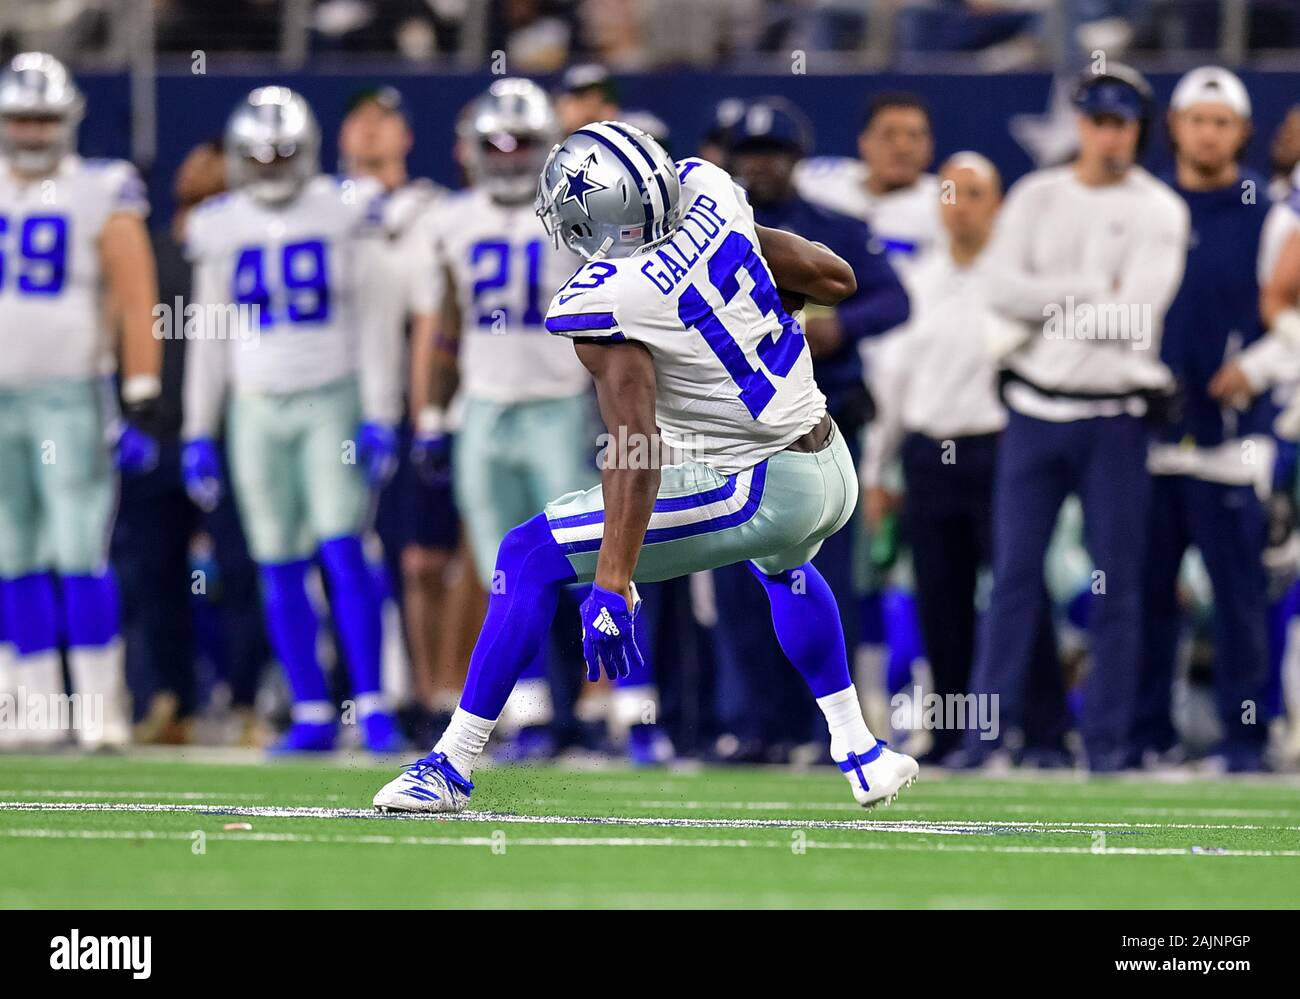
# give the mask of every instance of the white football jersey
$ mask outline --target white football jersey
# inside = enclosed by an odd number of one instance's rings
[[[810,353],[800,326],[784,311],[771,273],[761,255],[751,207],[726,171],[699,159],[683,159],[677,163],[681,187],[682,223],[671,240],[629,258],[588,263],[558,292],[548,312],[546,326],[552,333],[576,339],[632,340],[644,345],[653,356],[657,382],[657,423],[666,445],[728,476],[758,464],[816,426],[826,412],[825,398],[815,384]]]
[[[258,318],[252,330],[241,330],[242,339],[200,335],[189,344],[186,384],[186,433],[213,432],[220,413],[222,393],[227,385],[237,391],[287,393],[321,387],[358,372],[357,256],[361,237],[379,224],[382,205],[380,184],[369,178],[340,178],[322,174],[309,181],[294,199],[282,207],[267,206],[241,190],[210,198],[193,211],[187,222],[186,253],[195,265],[194,301],[204,322],[217,315],[213,307],[241,305]]]
[[[149,212],[144,187],[133,165],[121,160],[90,160],[69,154],[50,177],[22,182],[0,158],[0,385],[19,385],[54,379],[97,378],[111,368],[111,342],[105,316],[99,240],[106,221],[119,211],[144,216]]]
[[[880,195],[873,194],[867,187],[868,168],[861,160],[845,157],[818,157],[800,161],[794,175],[797,192],[807,200],[830,210],[866,221],[882,244],[893,266],[905,271],[915,261],[935,247],[944,245],[946,238],[940,219],[940,180],[933,174],[922,174],[912,186]]]
[[[422,311],[437,311],[447,279],[451,280],[461,320],[459,363],[461,390],[466,397],[507,404],[576,396],[590,389],[590,377],[571,348],[546,335],[544,310],[557,289],[572,275],[582,260],[566,248],[556,249],[535,213],[532,201],[518,205],[502,205],[478,187],[444,197],[424,218],[426,245],[430,248],[429,277],[422,290]]]

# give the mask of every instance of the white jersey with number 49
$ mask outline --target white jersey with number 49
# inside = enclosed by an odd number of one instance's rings
[[[52,380],[93,378],[104,374],[110,354],[102,291],[104,285],[99,242],[106,222],[119,211],[144,216],[149,212],[144,187],[133,165],[121,160],[90,160],[69,154],[49,178],[20,180],[0,158],[0,384],[14,386]]]
[[[665,444],[727,476],[758,464],[816,426],[826,412],[825,398],[815,384],[810,353],[800,326],[784,311],[772,276],[760,252],[752,211],[744,194],[725,171],[700,159],[683,159],[677,165],[681,188],[682,221],[673,238],[629,258],[588,263],[555,295],[545,322],[550,333],[580,340],[630,340],[644,345],[652,355],[657,379],[656,416]]]
[[[219,308],[241,307],[231,320],[239,326],[226,337],[213,327],[190,339],[186,381],[186,431],[190,436],[215,432],[225,390],[280,394],[318,388],[357,373],[360,353],[357,263],[361,237],[381,220],[381,185],[369,178],[347,179],[322,174],[310,180],[291,202],[281,207],[264,205],[241,189],[203,202],[187,219],[186,254],[195,265],[194,296],[200,324],[217,323]]]

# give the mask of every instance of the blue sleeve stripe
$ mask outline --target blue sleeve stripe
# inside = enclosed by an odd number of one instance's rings
[[[593,331],[614,329],[617,325],[613,312],[562,315],[547,318],[545,324],[548,331],[553,332]]]

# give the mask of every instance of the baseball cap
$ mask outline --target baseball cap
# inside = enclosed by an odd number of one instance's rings
[[[1180,79],[1173,92],[1170,103],[1172,110],[1183,110],[1197,103],[1214,103],[1223,105],[1246,119],[1251,116],[1251,103],[1244,84],[1235,74],[1224,68],[1216,66],[1203,66],[1190,71]]]
[[[729,130],[732,151],[740,151],[745,148],[763,147],[787,149],[801,155],[807,155],[812,146],[812,128],[805,115],[789,101],[778,97],[763,97],[749,103]]]

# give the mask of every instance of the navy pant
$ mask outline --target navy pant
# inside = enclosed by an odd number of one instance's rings
[[[1126,761],[1141,655],[1142,581],[1150,482],[1146,467],[1147,433],[1142,420],[1127,415],[1054,423],[1012,412],[999,449],[994,495],[994,585],[973,683],[975,693],[998,694],[1002,730],[1025,727],[1024,697],[1045,598],[1043,578],[1044,557],[1064,498],[1076,492],[1083,506],[1085,542],[1096,570],[1090,625],[1092,663],[1084,694],[1082,731],[1090,766],[1097,770],[1117,769]],[[968,737],[970,749],[984,748]]]
[[[1177,577],[1185,551],[1193,543],[1200,551],[1212,584],[1214,596],[1215,686],[1224,734],[1223,751],[1227,754],[1259,755],[1266,740],[1265,700],[1268,680],[1267,633],[1267,577],[1261,560],[1267,534],[1266,512],[1252,487],[1207,482],[1184,476],[1155,476],[1153,480],[1145,586],[1146,628],[1144,656],[1133,735],[1135,749],[1167,750],[1177,741],[1170,717],[1171,687],[1183,614],[1177,600]],[[1242,722],[1248,701],[1255,706],[1248,723]]]
[[[956,438],[950,452],[943,442],[912,433],[903,442],[901,454],[906,493],[902,521],[904,536],[912,551],[917,604],[925,651],[932,670],[934,692],[942,696],[964,694],[969,690],[976,643],[976,588],[980,570],[991,562],[994,477],[999,436],[994,434]],[[1026,696],[1025,741],[1026,749],[1062,751],[1068,723],[1061,669],[1056,650],[1050,607],[1043,599]],[[936,729],[931,755],[938,760],[962,741],[957,730]]]

